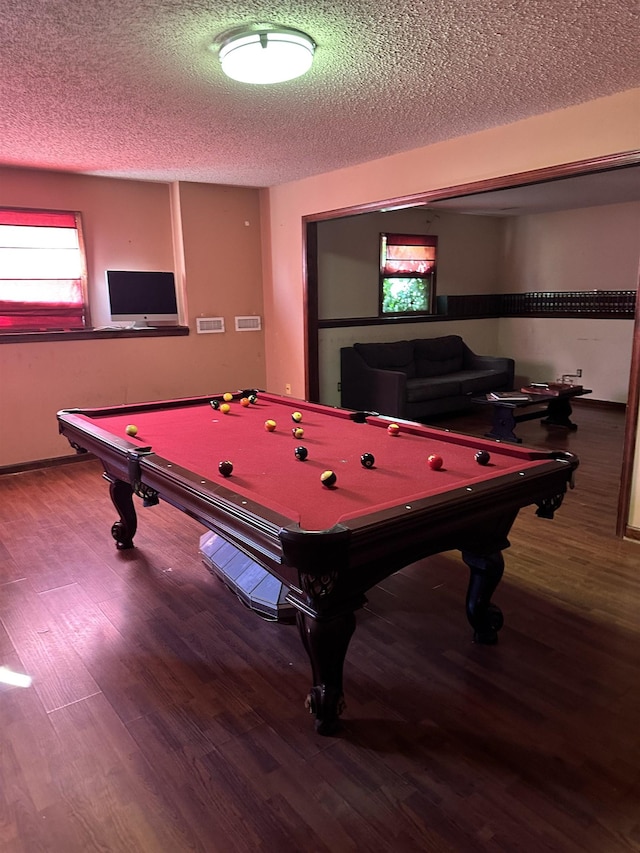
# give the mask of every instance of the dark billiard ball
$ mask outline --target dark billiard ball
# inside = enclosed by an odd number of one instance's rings
[[[334,486],[337,480],[336,473],[330,470],[326,470],[321,475],[321,483],[325,486],[330,488]]]
[[[443,465],[443,461],[442,457],[436,454],[433,454],[429,456],[427,461],[429,466],[433,470],[440,470]]]
[[[297,412],[293,412],[291,416],[293,421],[297,423],[299,423],[302,421],[303,417],[301,413],[296,411]]]
[[[485,450],[480,450],[475,455],[475,459],[478,464],[484,466],[488,464],[490,460],[490,456],[489,452]]]
[[[220,401],[215,399],[210,401],[211,406],[214,410],[218,410],[220,405]]]
[[[249,397],[249,401],[251,404],[255,404],[257,402],[257,398],[258,399],[256,394],[251,394]]]
[[[308,455],[308,451],[306,447],[302,446],[297,446],[294,451],[295,456],[298,460],[302,461],[306,460]]]
[[[375,462],[374,454],[368,452],[361,455],[361,462],[362,466],[369,469],[373,467]]]
[[[229,477],[232,473],[233,469],[233,465],[231,461],[226,460],[219,462],[218,468],[221,475],[225,477]]]

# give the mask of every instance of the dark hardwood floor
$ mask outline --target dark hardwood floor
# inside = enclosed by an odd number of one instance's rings
[[[266,622],[247,609],[201,563],[197,548],[202,527],[167,505],[141,510],[136,550],[117,553],[109,532],[115,516],[97,461],[0,476],[0,664],[34,676],[30,689],[0,685],[0,849],[5,853],[162,853],[260,851],[315,853],[413,852],[610,853],[640,849],[640,543],[614,538],[624,424],[624,414],[582,403],[573,408],[579,431],[570,434],[529,421],[518,430],[527,445],[571,449],[581,457],[576,486],[553,521],[538,519],[532,507],[521,512],[512,533],[505,577],[495,597],[507,619],[497,647],[474,646],[463,609],[467,572],[457,552],[439,555],[406,568],[371,591],[347,656],[345,728],[337,738],[319,738],[302,706],[311,675],[295,626]],[[483,433],[486,410],[445,424],[461,431]]]

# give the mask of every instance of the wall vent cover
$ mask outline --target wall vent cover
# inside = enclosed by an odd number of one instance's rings
[[[200,334],[225,332],[225,324],[224,317],[201,317],[196,319],[197,333]]]
[[[262,327],[261,318],[260,316],[250,315],[252,316],[235,316],[235,331],[260,331]]]

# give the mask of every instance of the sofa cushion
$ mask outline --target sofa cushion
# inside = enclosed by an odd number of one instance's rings
[[[464,348],[462,337],[451,335],[430,339],[417,339],[410,342],[413,348],[416,377],[431,377],[454,373],[459,371],[463,368]]]
[[[415,370],[413,354],[413,346],[407,341],[399,341],[395,342],[369,343],[355,343],[354,348],[361,356],[369,367],[374,368],[401,371],[411,377],[415,375]]]
[[[467,370],[465,371],[460,371],[457,376],[461,393],[466,394],[482,393],[502,388],[509,383],[509,377],[507,371],[487,370]]]
[[[422,378],[415,378],[407,381],[407,402],[413,403],[455,396],[460,394],[460,382],[457,378],[453,378],[449,376],[442,377]]]

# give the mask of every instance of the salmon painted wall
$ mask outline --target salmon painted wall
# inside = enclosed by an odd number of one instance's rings
[[[352,167],[264,190],[263,206],[269,221],[264,224],[269,243],[269,258],[265,268],[265,292],[267,387],[277,392],[290,382],[294,396],[305,397],[305,365],[301,356],[305,346],[303,275],[302,216],[345,208],[522,172],[629,151],[640,150],[640,92],[639,88],[569,108]],[[640,507],[632,509],[633,525],[640,527]]]
[[[253,189],[187,184],[172,185],[13,169],[0,169],[0,205],[78,210],[82,211],[95,325],[108,321],[104,272],[106,268],[175,269],[185,289],[183,322],[191,328],[187,337],[131,338],[0,344],[0,467],[69,455],[69,443],[58,435],[55,414],[61,407],[96,406],[209,393],[247,385],[265,385],[263,332],[233,332],[235,314],[262,314],[262,275],[259,194]],[[196,335],[195,316],[225,316],[227,333]]]

